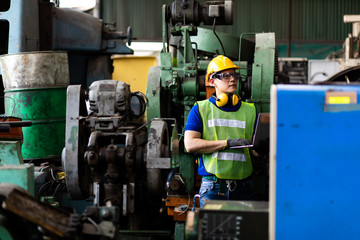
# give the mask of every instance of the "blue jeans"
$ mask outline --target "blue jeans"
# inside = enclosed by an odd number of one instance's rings
[[[199,191],[200,197],[201,195],[200,202],[200,208],[205,204],[205,200],[255,200],[255,196],[253,192],[253,183],[252,178],[249,178],[242,180],[235,181],[230,185],[231,191],[226,187],[225,195],[219,195],[220,184],[218,181],[202,178],[201,186]]]
[[[202,179],[201,186],[199,191],[200,197],[201,195],[200,202],[200,207],[204,207],[203,206],[205,203],[204,199],[205,200],[210,200],[208,199],[215,200],[228,200],[229,198],[229,192],[227,188],[225,194],[226,195],[221,195],[217,194],[219,193],[220,184],[217,182],[216,181],[203,178]]]

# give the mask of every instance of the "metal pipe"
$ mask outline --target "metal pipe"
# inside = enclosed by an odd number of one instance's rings
[[[292,0],[289,0],[289,7],[288,24],[288,47],[287,56],[290,57],[291,57],[291,32],[292,28],[291,28],[292,8]]]
[[[30,121],[9,121],[5,122],[0,122],[0,126],[3,125],[9,125],[11,127],[23,127],[32,126],[32,122]]]
[[[242,33],[240,36],[239,43],[239,59],[238,57],[239,61],[238,59],[239,63],[241,60],[241,41],[243,36],[246,35],[254,35],[258,33],[256,32],[250,32],[246,33]]]
[[[162,19],[163,24],[162,29],[163,29],[162,34],[163,50],[161,51],[166,52],[167,52],[168,48],[166,48],[165,42],[168,42],[167,37],[168,39],[168,35],[167,28],[168,27],[166,21],[166,10],[167,6],[165,3],[162,7]]]
[[[102,1],[100,0],[96,0],[96,4],[95,4],[93,12],[93,16],[97,17],[97,18],[101,19],[101,6],[102,2],[101,4]]]

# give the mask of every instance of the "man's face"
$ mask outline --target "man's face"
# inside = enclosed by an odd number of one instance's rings
[[[217,77],[213,75],[209,80],[210,84],[214,86],[217,90],[217,91],[221,91],[218,93],[235,93],[237,90],[237,85],[239,80],[238,77],[234,77],[233,74],[235,74],[235,70],[233,69],[228,69],[223,71],[219,74],[217,74]]]

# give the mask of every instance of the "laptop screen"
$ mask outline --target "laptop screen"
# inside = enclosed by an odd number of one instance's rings
[[[257,119],[253,136],[252,140],[252,144],[248,145],[237,146],[229,147],[232,148],[242,148],[257,147],[266,142],[266,139],[268,142],[269,136],[269,132],[270,114],[268,113],[259,113],[257,117]]]

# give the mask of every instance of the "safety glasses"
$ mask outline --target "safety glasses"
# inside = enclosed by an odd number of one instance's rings
[[[215,73],[211,76],[214,78],[218,78],[217,79],[225,81],[229,81],[233,78],[235,80],[239,80],[239,73],[233,72],[235,73]]]

